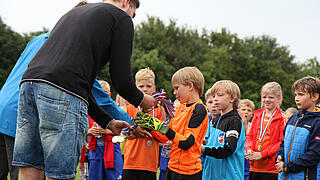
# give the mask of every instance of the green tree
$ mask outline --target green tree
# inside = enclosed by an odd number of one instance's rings
[[[19,34],[15,32],[8,26],[2,21],[1,16],[0,19],[0,87],[2,87],[5,82],[10,71],[15,63],[18,59],[25,45],[24,42],[23,37]]]

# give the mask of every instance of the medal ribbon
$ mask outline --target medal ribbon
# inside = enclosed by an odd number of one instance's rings
[[[275,110],[269,119],[266,125],[264,131],[263,129],[263,134],[262,131],[262,125],[264,120],[265,110],[263,113],[261,117],[260,127],[259,142],[261,143],[263,139],[267,129],[276,111],[276,108]]]

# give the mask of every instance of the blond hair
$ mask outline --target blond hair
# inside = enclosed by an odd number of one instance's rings
[[[103,80],[99,80],[99,83],[103,89],[105,91],[109,93],[111,92],[111,89],[109,83]]]
[[[255,109],[255,107],[254,102],[248,99],[242,99],[239,101],[238,108],[239,108],[243,105],[247,106],[253,110]]]
[[[204,86],[205,81],[203,76],[199,69],[196,67],[185,67],[178,70],[178,71],[174,73],[171,80],[171,84],[177,84],[179,83],[183,85],[188,85],[191,81],[195,87],[198,92],[199,96],[201,96],[203,92]]]
[[[233,109],[237,109],[238,108],[238,104],[240,100],[241,96],[240,87],[239,89],[238,85],[230,80],[219,80],[221,81],[217,81],[211,88],[211,93],[214,94],[221,90],[227,93],[230,97],[234,99],[233,105]]]
[[[310,76],[306,76],[296,81],[292,86],[292,90],[293,92],[299,90],[307,93],[313,96],[316,92],[320,97],[320,80],[317,78]],[[319,97],[316,103],[317,104],[319,104],[320,103],[320,99]]]
[[[138,82],[142,80],[146,80],[154,82],[152,83],[155,84],[155,75],[153,71],[148,67],[143,69],[142,69],[137,72],[135,76],[136,82]]]
[[[205,96],[205,97],[206,102],[209,98],[209,97],[213,95],[211,91],[211,88],[210,88],[206,91]]]
[[[271,94],[269,93],[276,95],[281,101],[282,99],[282,89],[279,83],[275,82],[269,82],[262,86],[261,91],[261,96],[264,94]]]

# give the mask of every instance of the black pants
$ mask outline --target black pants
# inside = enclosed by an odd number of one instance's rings
[[[249,180],[277,180],[278,178],[278,174],[276,173],[268,173],[252,172],[250,170],[249,176]]]
[[[173,171],[168,168],[166,170],[165,179],[168,180],[201,180],[202,178],[202,170],[199,172],[193,175],[186,175],[177,173]]]
[[[13,166],[11,165],[13,157],[14,138],[10,136],[0,133],[0,180],[6,180],[7,178],[8,173],[10,172],[10,179],[13,180],[18,180],[18,167]]]
[[[156,180],[156,172],[154,172],[143,170],[138,170],[124,169],[122,175],[122,180]]]

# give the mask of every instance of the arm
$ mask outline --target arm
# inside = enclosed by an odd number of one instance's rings
[[[100,84],[96,78],[93,87],[91,91],[93,95],[96,100],[98,105],[101,106],[102,109],[109,114],[115,119],[117,119],[125,121],[131,124],[132,124],[132,118],[121,108],[116,104],[106,92],[104,92]]]
[[[280,147],[281,142],[284,138],[283,132],[284,128],[284,123],[285,119],[284,118],[280,120],[275,128],[276,132],[272,132],[275,134],[270,136],[273,137],[277,137],[277,143],[270,146],[262,151],[261,152],[262,157],[264,158],[268,157],[273,156],[276,154]]]
[[[195,137],[199,137],[198,136],[201,132],[202,134],[201,129],[198,128],[206,118],[207,114],[208,116],[205,106],[202,104],[197,104],[190,119],[188,126],[184,134],[185,135],[179,134],[177,133],[170,128],[166,134],[165,135],[166,137],[174,143],[178,145],[178,147],[184,150],[187,150],[192,147],[195,143]]]
[[[131,60],[132,47],[134,32],[133,24],[131,18],[127,16],[120,20],[118,24],[113,31],[112,46],[110,50],[111,54],[110,55],[110,63],[109,70],[112,84],[116,91],[125,99],[136,107],[140,105],[144,98],[144,96],[142,92],[138,90],[133,79],[131,69],[131,65],[130,58]]]
[[[240,118],[237,118],[233,120],[227,125],[229,126],[227,129],[225,136],[225,143],[222,147],[214,148],[216,147],[209,148],[211,147],[205,147],[204,152],[204,154],[210,156],[220,159],[225,158],[232,155],[235,151],[237,147],[238,139],[239,138],[241,133],[245,133],[243,132],[241,132],[242,127],[242,123]]]
[[[320,122],[318,118],[313,125],[311,135],[310,133],[309,143],[305,152],[298,158],[293,161],[288,162],[290,163],[285,162],[283,167],[286,167],[288,173],[289,172],[297,172],[305,170],[306,168],[314,166],[319,163],[320,159],[320,153],[319,155],[320,147]]]

